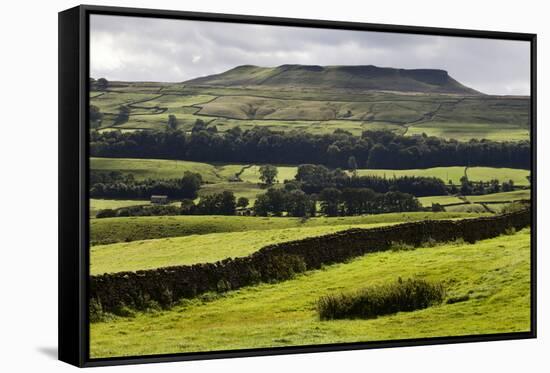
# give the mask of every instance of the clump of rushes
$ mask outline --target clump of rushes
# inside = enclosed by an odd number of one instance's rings
[[[396,282],[388,284],[369,287],[353,293],[343,293],[324,296],[318,300],[317,308],[321,320],[362,318],[367,319],[399,312],[412,311],[429,307],[441,303],[445,296],[445,290],[442,284],[418,279],[411,279],[403,280],[399,278]]]

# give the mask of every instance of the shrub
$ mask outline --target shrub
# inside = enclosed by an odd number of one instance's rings
[[[370,287],[353,293],[347,294],[343,293],[321,297],[318,301],[318,310],[321,320],[341,319],[352,318],[375,318],[379,316],[405,311],[411,311],[426,308],[436,304],[440,304],[443,300],[445,293],[443,285],[439,283],[432,283],[424,280],[416,279],[409,279],[404,281],[400,279],[394,283]]]

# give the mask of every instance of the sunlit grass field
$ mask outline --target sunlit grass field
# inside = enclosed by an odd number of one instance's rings
[[[467,200],[475,203],[492,202],[506,202],[520,200],[529,200],[531,197],[531,191],[528,189],[524,190],[519,190],[508,192],[504,192],[484,195],[472,196],[466,196]]]
[[[467,173],[469,180],[476,181],[489,181],[493,179],[499,180],[500,182],[512,180],[516,186],[526,186],[531,185],[527,177],[530,175],[530,170],[507,168],[479,167],[470,167],[467,169]]]
[[[394,224],[397,223],[374,223],[370,224],[349,224],[262,230],[252,230],[241,232],[217,233],[145,240],[94,246],[91,249],[91,275],[127,271],[133,271],[178,265],[186,265],[199,263],[214,262],[224,259],[246,256],[265,246],[278,243],[328,234],[352,228],[369,228]]]
[[[436,203],[442,205],[442,206],[452,204],[460,203],[464,203],[465,202],[461,199],[455,196],[443,195],[445,196],[437,196],[419,197],[418,199],[422,206],[427,207],[431,207],[433,203],[434,204]]]
[[[90,206],[90,216],[95,216],[98,211],[105,209],[115,209],[132,206],[142,205],[146,205],[150,203],[149,201],[137,200],[124,200],[102,199],[96,199],[92,198],[89,200]]]
[[[306,273],[286,282],[248,287],[221,295],[208,295],[192,300],[185,300],[169,310],[141,313],[129,318],[115,318],[110,321],[91,324],[90,352],[92,358],[107,357],[288,346],[365,341],[369,341],[530,331],[530,230],[526,229],[510,236],[502,236],[472,244],[452,244],[412,250],[369,254],[347,263],[328,266],[323,269]],[[399,313],[367,320],[320,321],[316,311],[316,302],[319,297],[338,291],[353,291],[368,286],[396,281],[397,277],[406,278],[418,278],[444,282],[448,298],[462,299],[461,302],[436,306],[419,311]]]
[[[430,219],[453,219],[473,217],[479,217],[479,214],[470,214],[439,212],[435,213],[429,212],[409,212],[407,213],[395,213],[359,216],[335,217],[316,217],[305,220],[299,218],[283,217],[228,216],[162,216],[128,217],[93,219],[90,223],[90,240],[92,245],[172,237],[215,233],[238,232],[292,228],[326,226],[388,223],[409,222]]]
[[[468,141],[471,139],[486,139],[494,141],[508,141],[529,140],[529,130],[523,125],[518,125],[503,123],[499,124],[491,123],[467,123],[461,122],[449,123],[443,122],[431,121],[410,126],[407,131],[407,135],[420,135],[424,133],[429,136],[434,136],[449,139],[455,139],[461,141]]]

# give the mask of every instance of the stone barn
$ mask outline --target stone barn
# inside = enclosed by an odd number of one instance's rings
[[[168,197],[165,195],[152,195],[150,199],[151,203],[154,204],[163,205],[168,203]]]

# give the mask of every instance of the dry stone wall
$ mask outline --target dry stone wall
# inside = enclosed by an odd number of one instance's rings
[[[267,246],[248,256],[234,259],[230,258],[217,262],[169,267],[133,272],[123,272],[94,276],[90,277],[90,298],[100,303],[104,311],[115,312],[124,306],[140,309],[145,308],[153,301],[167,307],[181,298],[192,298],[206,292],[222,292],[262,282],[277,282],[291,278],[297,273],[320,268],[324,265],[342,262],[368,253],[387,250],[396,242],[418,246],[427,241],[447,242],[459,239],[472,243],[497,236],[512,228],[518,230],[530,225],[531,215],[529,209],[509,214],[460,220],[430,220],[370,229],[351,229],[323,236],[309,238]]]

